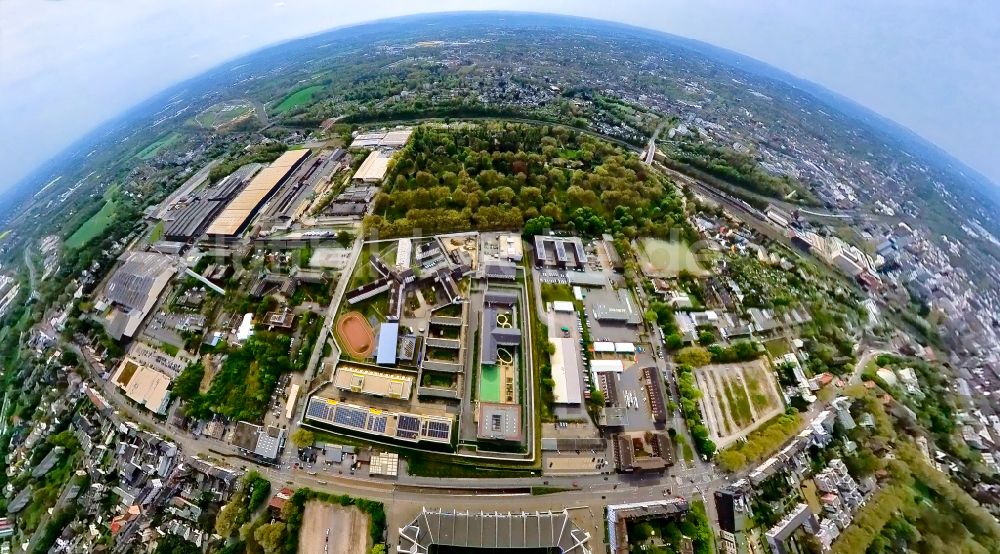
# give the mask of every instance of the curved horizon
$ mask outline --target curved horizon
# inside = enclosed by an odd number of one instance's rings
[[[630,31],[636,34],[649,33],[669,40],[687,49],[733,67],[765,78],[778,80],[811,96],[818,101],[882,132],[887,130],[846,111],[836,103],[845,103],[913,138],[946,157],[973,181],[979,181],[994,189],[983,191],[995,194],[1000,186],[997,181],[973,166],[957,155],[908,125],[886,115],[857,99],[834,90],[825,85],[797,75],[771,63],[732,49],[702,40],[658,29],[625,22],[570,14],[531,11],[487,9],[414,13],[348,23],[265,44],[242,52],[222,60],[208,68],[161,88],[98,122],[73,138],[67,145],[55,149],[40,162],[26,169],[21,177],[14,179],[7,191],[12,192],[26,187],[32,183],[45,178],[46,168],[59,158],[73,151],[122,119],[165,96],[174,94],[188,85],[262,53],[299,42],[376,25],[408,20],[430,20],[455,17],[469,17],[486,14],[532,16],[567,20],[581,23],[598,24]],[[732,57],[746,65],[734,63]]]

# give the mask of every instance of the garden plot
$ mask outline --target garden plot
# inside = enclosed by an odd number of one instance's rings
[[[715,364],[702,367],[695,370],[697,384],[702,393],[702,408],[711,438],[720,449],[730,444],[780,413],[784,409],[777,383],[765,358],[749,362],[732,364]]]

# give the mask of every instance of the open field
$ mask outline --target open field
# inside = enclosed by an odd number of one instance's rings
[[[314,95],[325,88],[320,85],[315,85],[296,91],[285,98],[275,107],[274,112],[277,114],[281,114],[301,105],[307,104],[313,99]]]
[[[637,241],[638,247],[637,252],[642,271],[649,276],[667,278],[675,277],[683,270],[697,276],[702,276],[708,273],[699,263],[695,255],[687,245],[683,243],[651,238],[644,238]]]
[[[152,143],[135,155],[142,160],[147,160],[152,158],[163,149],[174,143],[181,138],[180,133],[174,132]]]
[[[299,554],[310,554],[324,552],[331,554],[366,554],[369,549],[368,517],[357,508],[334,505],[314,500],[306,503],[300,532],[298,548]]]
[[[86,221],[66,240],[65,245],[68,248],[73,249],[81,247],[93,238],[99,236],[110,224],[116,209],[116,203],[112,200],[107,200],[100,210]]]
[[[337,335],[348,354],[357,358],[365,358],[371,355],[375,346],[375,339],[373,330],[366,319],[359,312],[349,312],[338,319],[336,326]]]
[[[750,362],[730,364],[715,364],[698,368],[695,372],[696,381],[703,394],[703,406],[705,420],[710,432],[710,438],[722,449],[782,412],[783,405],[777,383],[765,358]]]

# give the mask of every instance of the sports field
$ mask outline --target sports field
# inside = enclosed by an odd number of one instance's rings
[[[699,263],[695,255],[688,246],[682,242],[669,241],[651,238],[643,238],[638,241],[638,255],[642,270],[647,276],[667,278],[675,277],[683,270],[697,276],[707,275],[706,271]]]
[[[494,365],[482,365],[480,372],[479,395],[479,401],[486,402],[497,403],[501,401],[501,393],[500,372],[498,367]]]
[[[346,352],[356,358],[365,358],[371,355],[374,349],[375,343],[374,331],[366,319],[359,313],[355,311],[340,316],[336,324],[336,333]]]

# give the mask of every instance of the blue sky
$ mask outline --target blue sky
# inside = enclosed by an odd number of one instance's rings
[[[334,2],[327,0],[196,0],[107,2],[100,0],[68,0],[62,1],[4,0],[0,2],[0,130],[0,191],[5,189],[96,126],[159,91],[236,56],[270,44],[335,27],[387,17],[433,11],[503,9],[560,13],[618,21],[700,40],[748,55],[832,89],[910,128],[1000,184],[1000,6],[1000,2],[981,1],[875,0],[862,1],[766,0],[635,1],[556,0],[542,3],[513,0]]]

